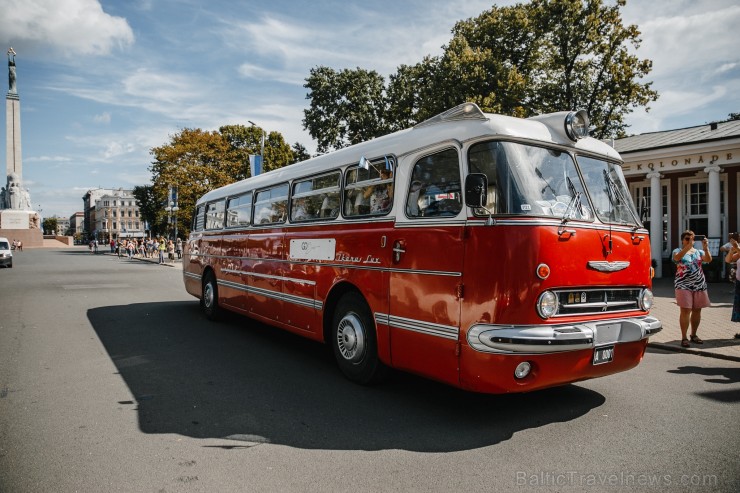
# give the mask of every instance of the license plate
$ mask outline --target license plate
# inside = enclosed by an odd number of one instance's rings
[[[598,365],[608,363],[613,361],[614,351],[614,345],[604,346],[598,347],[594,349],[593,360],[593,365]]]

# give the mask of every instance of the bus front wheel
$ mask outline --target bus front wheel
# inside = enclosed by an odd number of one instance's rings
[[[212,272],[208,272],[203,280],[202,289],[201,306],[204,313],[209,320],[216,321],[220,319],[220,309],[218,305],[218,289],[216,279]]]
[[[369,307],[362,296],[355,292],[348,292],[340,299],[333,317],[332,334],[332,344],[335,357],[341,370],[350,380],[362,384],[369,384],[378,382],[385,376],[387,368],[378,358],[375,328]]]

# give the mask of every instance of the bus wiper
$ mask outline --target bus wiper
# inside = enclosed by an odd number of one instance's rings
[[[574,185],[571,180],[570,177],[566,177],[566,180],[571,199],[566,209],[562,219],[560,227],[558,229],[558,235],[562,235],[564,231],[563,228],[569,219],[570,217],[571,211],[580,200],[582,193],[576,190]]]
[[[638,227],[642,223],[629,206],[629,202],[625,198],[617,185],[606,170],[602,170],[603,172],[605,182],[607,185],[607,195],[612,206],[612,220],[615,220],[614,213],[618,205],[626,205],[628,210],[634,221],[635,226]]]
[[[571,180],[570,177],[566,177],[567,184],[569,193],[571,197],[571,201],[569,203],[564,215],[563,219],[562,224],[565,224],[570,217],[571,211],[574,207],[580,200],[582,193],[576,190],[574,185]]]

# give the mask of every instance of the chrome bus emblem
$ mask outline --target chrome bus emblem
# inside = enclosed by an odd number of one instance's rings
[[[613,262],[605,261],[588,261],[587,265],[589,267],[602,272],[614,272],[622,270],[626,268],[630,265],[630,261],[617,261]]]

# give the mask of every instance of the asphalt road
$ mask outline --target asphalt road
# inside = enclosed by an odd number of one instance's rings
[[[28,250],[16,255],[13,269],[0,269],[0,492],[347,491],[517,491],[740,491],[740,363],[685,354],[650,351],[637,369],[613,376],[531,394],[500,396],[470,394],[399,372],[381,386],[366,388],[345,381],[325,347],[236,316],[215,325],[200,315],[197,300],[184,293],[180,269],[72,250]]]

